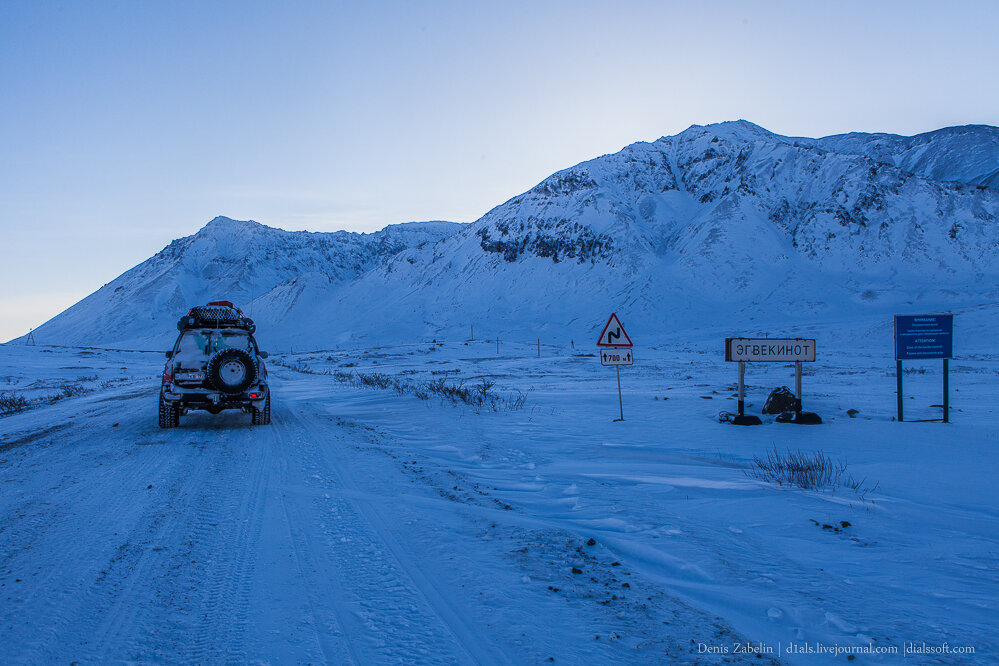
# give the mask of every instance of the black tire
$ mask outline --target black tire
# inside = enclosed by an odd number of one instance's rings
[[[270,425],[271,421],[270,406],[271,406],[269,393],[264,402],[264,406],[261,410],[251,406],[252,425]]]
[[[159,402],[159,428],[173,428],[179,426],[179,408],[165,400],[161,394]]]
[[[217,352],[210,357],[207,366],[207,379],[209,384],[223,393],[232,394],[241,393],[254,383],[258,374],[257,362],[253,356],[241,349],[225,349]]]

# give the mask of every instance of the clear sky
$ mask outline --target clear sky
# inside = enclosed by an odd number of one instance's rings
[[[217,214],[288,229],[373,231],[389,223],[433,219],[468,222],[562,168],[639,141],[677,133],[690,125],[744,118],[783,135],[821,136],[849,131],[881,131],[908,134],[967,123],[999,124],[999,2],[765,1],[444,2],[100,0],[90,1],[0,0],[0,341],[23,334],[180,237],[192,234]]]

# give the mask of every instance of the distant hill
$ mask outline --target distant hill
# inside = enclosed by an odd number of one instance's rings
[[[216,217],[196,234],[175,241],[154,256],[125,273],[35,330],[35,336],[41,343],[75,345],[164,346],[176,336],[175,322],[193,305],[215,300],[232,300],[252,316],[273,320],[294,309],[306,285],[317,285],[330,294],[406,248],[435,243],[459,231],[464,225],[447,222],[426,222],[392,225],[371,235],[342,231],[331,233],[290,232],[247,221]],[[274,311],[255,312],[253,300],[269,295]],[[285,294],[282,303],[274,303],[274,293]]]

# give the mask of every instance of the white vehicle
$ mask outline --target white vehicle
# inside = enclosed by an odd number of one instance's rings
[[[230,409],[238,409],[251,414],[252,425],[270,425],[270,395],[265,364],[266,352],[260,351],[253,336],[256,325],[229,301],[219,301],[192,308],[178,323],[179,335],[172,350],[166,352],[167,361],[164,370],[159,401],[159,427],[164,428],[178,427],[181,415],[193,410],[204,410],[214,414]]]

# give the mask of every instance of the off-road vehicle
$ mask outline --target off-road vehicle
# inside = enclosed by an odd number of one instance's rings
[[[172,350],[166,352],[167,361],[164,369],[159,404],[159,427],[168,428],[179,426],[180,416],[192,410],[204,410],[216,415],[226,409],[238,409],[251,415],[252,425],[270,425],[270,396],[264,359],[268,353],[260,351],[254,338],[255,324],[229,301],[219,301],[191,308],[178,322],[179,335]]]

